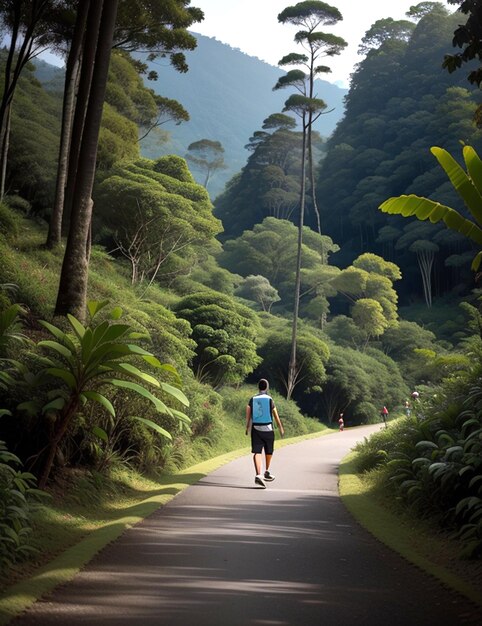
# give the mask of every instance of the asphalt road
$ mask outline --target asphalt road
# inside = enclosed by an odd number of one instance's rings
[[[276,450],[272,466],[276,479],[266,490],[255,488],[252,458],[248,456],[229,463],[180,494],[168,504],[106,548],[70,583],[58,589],[47,599],[37,602],[25,615],[14,622],[16,626],[84,625],[153,626],[419,626],[450,626],[482,624],[482,612],[401,558],[372,537],[353,520],[337,495],[337,469],[339,461],[355,443],[375,427],[367,427],[310,440]]]

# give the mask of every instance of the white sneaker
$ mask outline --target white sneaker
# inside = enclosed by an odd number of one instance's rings
[[[267,488],[266,487],[265,483],[261,475],[257,475],[255,478],[255,484],[258,485],[263,488]]]

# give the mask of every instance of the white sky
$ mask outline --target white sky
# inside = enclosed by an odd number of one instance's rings
[[[286,54],[296,51],[301,51],[299,45],[294,43],[293,37],[299,28],[278,23],[277,16],[286,6],[295,5],[297,0],[219,0],[191,0],[191,5],[202,9],[205,15],[204,21],[191,27],[193,31],[216,39],[231,46],[274,65]],[[357,54],[358,46],[365,33],[376,20],[389,17],[396,19],[406,19],[405,14],[410,6],[418,4],[420,0],[328,0],[328,4],[338,7],[343,16],[343,21],[332,27],[323,27],[322,29],[342,37],[349,43],[341,55],[326,60],[326,64],[331,67],[332,72],[324,77],[331,82],[339,81],[341,85],[347,87],[354,65],[363,58]],[[457,7],[440,0],[452,12]]]

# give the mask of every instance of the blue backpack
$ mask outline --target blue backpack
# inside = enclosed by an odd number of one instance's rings
[[[271,408],[272,398],[268,395],[263,393],[255,396],[252,399],[252,420],[254,425],[268,425],[272,423],[272,417]]]

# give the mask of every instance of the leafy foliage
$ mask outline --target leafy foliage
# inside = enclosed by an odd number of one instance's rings
[[[49,440],[48,450],[43,463],[39,484],[43,487],[48,479],[57,449],[71,427],[74,418],[82,406],[93,401],[115,418],[116,412],[111,400],[103,393],[103,388],[125,390],[129,393],[133,392],[152,403],[157,411],[188,423],[189,419],[181,411],[171,408],[147,388],[152,387],[169,399],[187,406],[189,401],[178,387],[165,382],[160,382],[154,376],[131,363],[132,358],[139,358],[156,370],[166,372],[172,376],[177,376],[176,370],[170,365],[163,365],[149,352],[131,341],[144,337],[133,331],[129,324],[116,323],[122,314],[121,308],[114,308],[111,313],[112,322],[105,320],[97,322],[96,316],[109,303],[105,302],[90,302],[88,306],[91,319],[86,328],[72,315],[67,316],[72,331],[68,334],[46,321],[41,323],[52,336],[52,340],[42,340],[38,345],[52,354],[43,360],[46,366],[33,378],[30,374],[27,380],[36,387],[54,380],[61,386],[48,392],[49,401],[41,407],[35,399],[23,403],[18,407],[33,414],[40,412],[54,414],[54,424]],[[151,428],[164,437],[171,438],[170,433],[155,421],[136,416],[141,423]]]
[[[131,278],[133,284],[144,282],[148,285],[155,280],[168,284],[181,274],[189,273],[199,260],[205,257],[205,247],[220,230],[220,223],[212,216],[212,206],[207,193],[203,187],[195,183],[183,159],[172,156],[152,161],[143,159],[127,165],[117,165],[99,186],[95,197],[98,204],[98,219],[102,226],[100,233],[105,240],[108,235],[114,239],[120,251],[128,260],[131,266]]]
[[[318,179],[318,195],[325,232],[339,244],[342,250],[337,260],[343,266],[348,266],[357,255],[368,250],[396,263],[401,269],[404,279],[398,289],[401,301],[408,302],[425,295],[418,265],[418,254],[408,245],[396,245],[404,235],[407,225],[401,217],[393,218],[375,210],[387,198],[393,196],[430,193],[429,199],[435,199],[443,205],[457,208],[457,193],[447,184],[442,170],[430,160],[429,148],[435,144],[450,152],[457,149],[461,140],[479,150],[481,134],[470,122],[478,103],[477,91],[465,88],[463,76],[440,74],[440,64],[459,19],[438,3],[429,3],[423,10],[411,34],[407,30],[403,37],[386,32],[382,41],[372,43],[366,57],[357,65],[346,102],[346,114],[329,141]],[[459,291],[471,283],[461,257],[471,248],[462,236],[445,237],[443,225],[434,225],[431,231],[417,238],[439,246],[433,257],[431,294],[445,294],[456,286]],[[445,268],[445,259],[453,255],[460,259],[460,264]],[[315,227],[315,221],[310,216],[309,224]]]
[[[240,382],[254,370],[260,359],[256,353],[255,339],[260,326],[256,316],[248,307],[237,303],[234,299],[216,292],[206,291],[185,297],[176,306],[177,315],[189,321],[193,332],[192,336],[197,346],[193,366],[198,380],[209,382],[214,386],[227,382]]]
[[[32,529],[30,520],[32,504],[46,494],[35,488],[36,482],[35,476],[20,469],[21,461],[17,456],[8,451],[4,442],[0,440],[0,572],[4,572],[15,562],[25,558],[36,551],[31,544]]]

